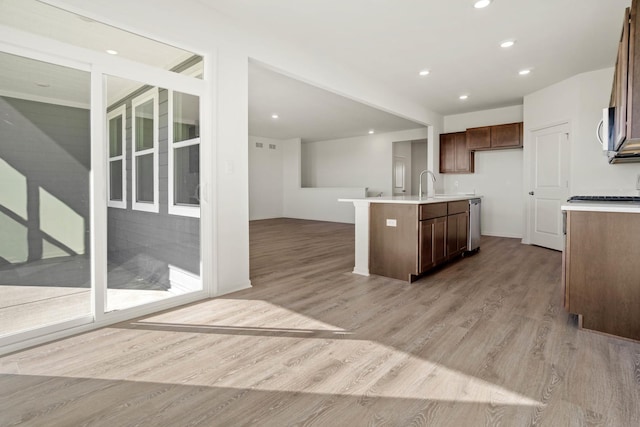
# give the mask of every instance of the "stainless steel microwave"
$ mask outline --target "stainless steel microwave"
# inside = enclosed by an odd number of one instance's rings
[[[597,129],[597,137],[602,145],[602,150],[606,152],[611,152],[616,150],[615,143],[615,128],[614,124],[615,120],[615,107],[608,107],[603,109],[603,118],[599,123]]]

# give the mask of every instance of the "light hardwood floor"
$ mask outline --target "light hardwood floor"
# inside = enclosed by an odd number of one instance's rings
[[[0,358],[0,425],[77,426],[184,426],[287,425],[354,426],[377,425],[400,426],[583,426],[637,426],[640,422],[640,344],[576,329],[576,319],[563,311],[560,284],[561,256],[558,252],[520,244],[519,240],[483,237],[479,254],[455,262],[411,284],[381,277],[353,276],[353,225],[282,219],[251,222],[251,271],[253,288],[55,342]]]

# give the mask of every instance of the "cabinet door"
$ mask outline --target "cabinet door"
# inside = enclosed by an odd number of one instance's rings
[[[421,221],[420,222],[419,242],[420,246],[419,251],[419,273],[423,273],[447,260],[446,244],[447,236],[447,216]]]
[[[627,116],[627,106],[632,104],[628,103],[627,96],[632,95],[633,90],[629,91],[628,85],[629,69],[633,69],[634,65],[633,59],[629,61],[630,50],[629,45],[629,38],[631,26],[630,22],[629,9],[625,10],[623,26],[618,51],[615,70],[614,85],[612,92],[612,103],[615,108],[614,131],[614,150],[628,137],[629,129],[632,125]]]
[[[457,220],[457,228],[458,226],[457,235],[457,252],[461,253],[467,250],[468,226],[469,216],[468,212],[464,212],[466,213],[457,214],[458,219]]]
[[[455,160],[455,171],[459,173],[468,173],[473,172],[474,166],[473,157],[473,153],[470,152],[467,145],[466,132],[454,134]]]
[[[512,123],[503,125],[491,126],[491,148],[517,148],[522,147],[522,123]]]
[[[447,217],[447,258],[454,257],[465,251],[467,246],[468,224],[468,212],[458,213]]]
[[[420,221],[419,234],[419,273],[422,273],[435,266],[433,240],[434,242],[434,229],[435,219]]]
[[[447,259],[447,217],[442,217],[434,219],[433,232],[433,252],[434,264],[437,265],[444,263]]]
[[[491,129],[488,125],[484,127],[472,128],[466,129],[466,137],[468,150],[476,150],[491,149]]]
[[[456,215],[451,215],[447,217],[447,239],[446,250],[447,258],[454,257],[456,255],[457,239],[457,220]]]
[[[454,134],[440,134],[440,173],[446,173],[455,172],[455,138]]]

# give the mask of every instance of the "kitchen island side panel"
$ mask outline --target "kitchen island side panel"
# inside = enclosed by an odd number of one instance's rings
[[[372,203],[370,207],[370,273],[406,281],[411,279],[411,275],[418,275],[418,205]]]

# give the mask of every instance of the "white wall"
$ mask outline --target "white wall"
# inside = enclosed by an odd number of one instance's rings
[[[284,202],[283,211],[285,217],[292,218],[351,223],[355,223],[355,211],[352,203],[338,202],[339,198],[361,198],[366,197],[366,191],[364,187],[359,188],[343,187],[301,188],[301,139],[294,139],[281,141],[283,149],[283,198]]]
[[[531,132],[554,124],[569,123],[571,131],[570,140],[570,195],[634,195],[638,193],[635,187],[636,177],[640,170],[640,163],[609,165],[606,157],[602,152],[596,138],[595,129],[602,115],[602,109],[608,106],[614,71],[613,67],[581,74],[524,97],[525,144],[524,157],[525,172],[524,177],[525,190],[530,187],[529,153],[527,145],[531,138]],[[522,231],[528,243],[528,229]],[[528,214],[528,203],[525,207],[525,214]]]
[[[418,195],[419,187],[420,174],[423,170],[428,169],[427,164],[427,141],[415,141],[411,143],[411,161],[412,175],[411,173],[412,190],[411,194]],[[437,170],[431,170],[434,172]]]
[[[215,123],[216,139],[214,159],[210,160],[217,170],[215,192],[215,211],[216,225],[211,236],[204,236],[216,242],[216,269],[217,275],[216,294],[223,294],[250,287],[249,268],[248,187],[248,102],[248,62],[245,56],[240,53],[226,51],[217,53],[217,78],[226,83],[217,87],[217,101],[218,109]]]
[[[417,139],[423,139],[427,137],[427,127],[413,130],[376,134],[358,137],[307,143],[303,143],[302,156],[302,165],[305,183],[312,183],[318,187],[369,187],[369,194],[377,194],[382,192],[384,196],[390,196],[392,188],[392,176],[393,142]]]
[[[445,193],[474,192],[482,197],[482,214],[481,233],[485,235],[522,238],[523,216],[523,151],[519,149],[484,151],[475,151],[475,174],[442,174]],[[444,117],[444,133],[463,131],[468,128],[517,122],[523,121],[523,105],[514,106],[449,116]]]
[[[280,140],[254,136],[249,136],[249,219],[254,220],[283,217],[283,147]],[[257,147],[256,143],[261,143],[263,147]],[[271,150],[270,145],[276,148]]]

